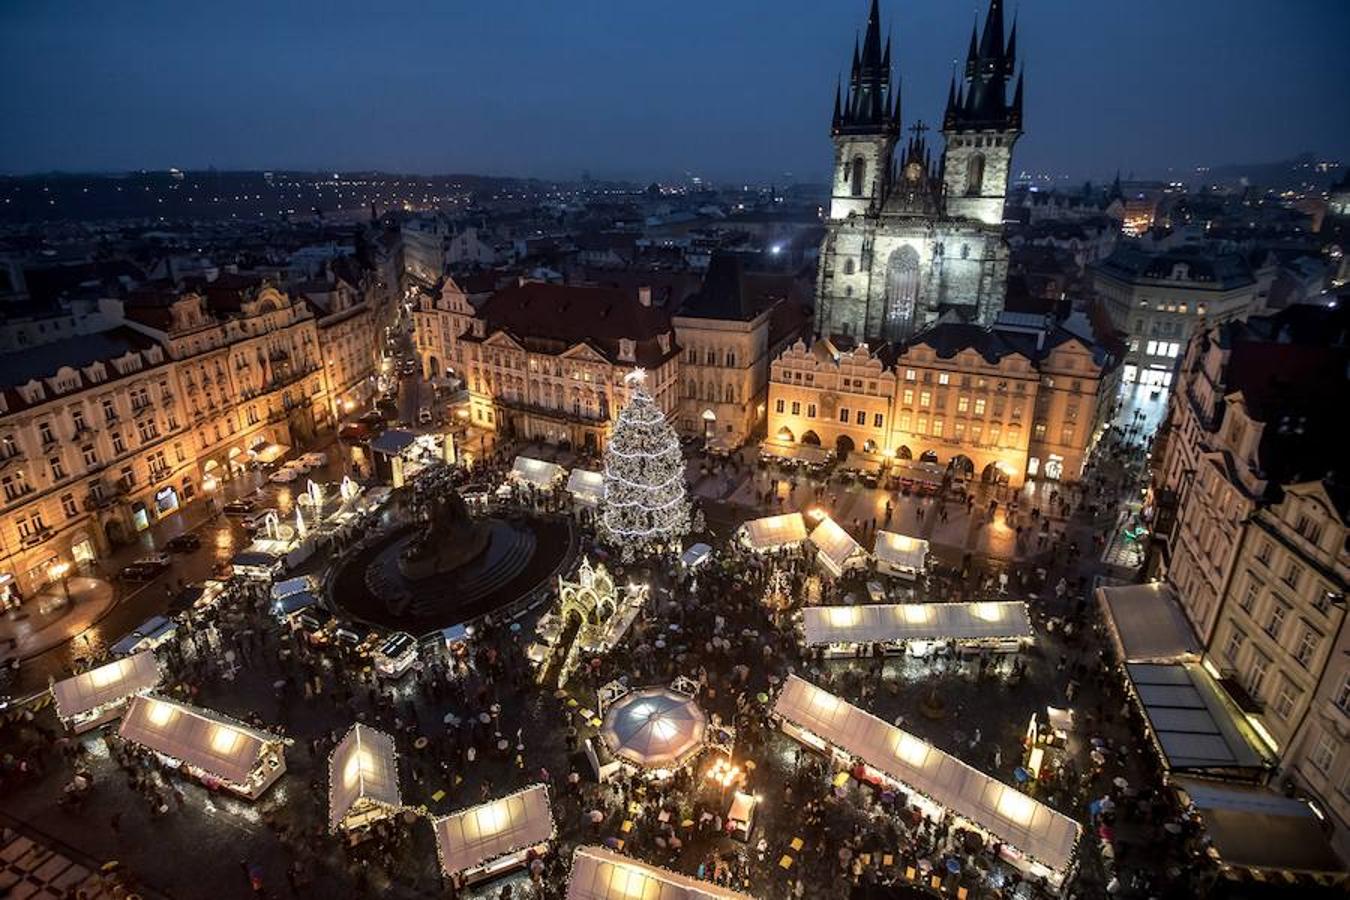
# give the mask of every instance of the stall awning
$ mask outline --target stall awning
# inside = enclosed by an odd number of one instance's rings
[[[919,573],[924,572],[929,548],[929,541],[885,530],[877,532],[874,547],[874,554],[878,562],[899,568],[909,569]]]
[[[1071,866],[1082,827],[1075,821],[1014,788],[984,774],[913,735],[887,723],[794,675],[788,678],[774,705],[774,714],[872,766],[895,781],[926,796],[958,816],[982,828],[1057,873],[1066,873]]]
[[[293,594],[305,592],[315,593],[318,588],[316,580],[311,576],[306,575],[277,582],[272,588],[271,595],[274,600],[281,600]]]
[[[1347,869],[1330,844],[1320,822],[1307,803],[1289,798],[1263,787],[1251,787],[1183,777],[1172,778],[1171,783],[1199,812],[1212,847],[1223,866],[1311,875],[1343,875]]]
[[[566,900],[754,900],[750,896],[712,883],[646,864],[598,846],[579,846],[574,854]]]
[[[159,683],[161,675],[153,651],[145,650],[52,684],[51,691],[57,715],[65,720],[94,710],[107,704],[118,702],[140,692],[152,689]]]
[[[330,799],[329,828],[335,831],[349,814],[368,803],[396,811],[401,804],[395,744],[390,735],[358,723],[350,729],[331,754],[329,767]]]
[[[523,456],[516,456],[512,468],[511,475],[514,480],[532,485],[544,489],[551,489],[566,476],[567,470],[561,466],[551,462]]]
[[[1166,768],[1172,772],[1205,772],[1239,770],[1259,772],[1271,762],[1261,747],[1260,739],[1237,707],[1220,686],[1201,665],[1193,663],[1170,664],[1127,664],[1126,670],[1133,694],[1142,708],[1149,731],[1160,751]]]
[[[119,733],[123,739],[185,763],[232,784],[243,785],[258,766],[269,744],[279,742],[281,738],[251,728],[227,717],[158,696],[136,696],[122,719]]]
[[[449,876],[480,866],[506,855],[547,842],[554,836],[554,826],[546,785],[536,784],[518,792],[434,820],[433,825],[442,871]]]
[[[290,448],[284,445],[273,443],[268,443],[250,452],[254,460],[261,464],[270,464],[276,462],[285,456]]]
[[[798,544],[807,538],[805,522],[801,514],[795,512],[752,520],[741,527],[747,543],[755,550],[771,550]]]
[[[289,594],[273,603],[274,614],[282,618],[288,617],[318,604],[320,600],[318,596],[308,591]]]
[[[400,429],[388,429],[370,441],[370,450],[388,456],[395,456],[403,452],[415,442],[416,435],[411,432]]]
[[[571,493],[578,499],[593,503],[598,503],[603,499],[605,490],[603,476],[600,472],[581,469],[573,469],[570,473],[566,488]]]
[[[860,560],[864,553],[858,542],[833,519],[826,515],[810,534],[810,541],[817,549],[820,558],[827,569],[836,575],[842,574],[844,568],[856,559]]]
[[[760,444],[760,450],[762,455],[804,462],[810,464],[823,464],[830,459],[831,452],[819,446],[807,444],[789,443],[770,440],[766,440]]]
[[[1151,583],[1097,588],[1096,596],[1114,645],[1117,659],[1124,663],[1199,661],[1202,650],[1175,594],[1170,587],[1162,583]]]
[[[996,602],[887,604],[856,606],[809,606],[804,608],[805,643],[809,645],[886,643],[902,641],[937,640],[975,641],[1019,638],[1032,634],[1026,603],[1012,601]]]

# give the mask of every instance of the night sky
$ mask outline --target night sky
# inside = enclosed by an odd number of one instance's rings
[[[688,172],[716,179],[822,180],[830,160],[828,125],[836,74],[846,74],[854,36],[864,25],[868,0],[680,0],[494,0],[490,2],[272,2],[3,0],[0,4],[0,172],[143,168],[295,168],[578,177],[669,178]],[[1017,168],[1099,179],[1116,171],[1156,176],[1202,164],[1267,161],[1311,149],[1326,157],[1350,156],[1350,2],[1336,0],[1019,0],[1008,7],[1020,13],[1019,56],[1026,64],[1026,134],[1017,150]],[[882,3],[883,24],[895,38],[906,123],[939,118],[953,58],[963,58],[973,17],[988,1],[891,0]]]

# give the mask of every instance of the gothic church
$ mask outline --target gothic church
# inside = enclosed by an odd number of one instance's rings
[[[912,126],[897,165],[895,154],[902,124],[899,85],[892,86],[890,40],[882,46],[877,0],[873,0],[861,49],[855,44],[847,96],[836,90],[832,129],[835,157],[827,231],[821,248],[816,314],[818,336],[869,342],[901,341],[934,322],[943,311],[952,310],[968,321],[990,325],[1004,305],[1009,253],[1002,234],[1002,219],[1013,148],[1022,127],[1022,80],[1019,73],[1010,103],[1007,90],[1015,69],[1016,23],[1005,42],[1002,0],[992,0],[981,32],[973,29],[962,79],[952,78],[941,130],[946,143],[940,159],[934,162],[921,121]]]

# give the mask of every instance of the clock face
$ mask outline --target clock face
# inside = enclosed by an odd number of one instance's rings
[[[905,166],[905,176],[908,181],[913,182],[918,182],[921,172],[921,166],[916,162],[911,162]]]

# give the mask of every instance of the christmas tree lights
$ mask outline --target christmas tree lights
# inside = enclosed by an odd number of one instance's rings
[[[623,547],[625,552],[661,547],[678,541],[689,530],[690,514],[685,475],[685,465],[676,433],[644,387],[645,373],[639,369],[625,377],[632,390],[630,402],[621,410],[605,452],[605,494],[601,509],[601,528],[607,540]]]

